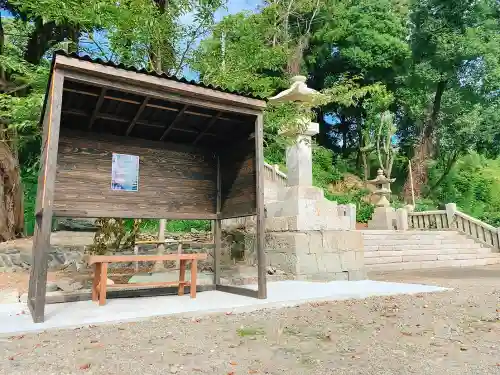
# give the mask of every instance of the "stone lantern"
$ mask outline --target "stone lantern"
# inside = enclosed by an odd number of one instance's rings
[[[394,182],[395,178],[387,178],[384,174],[383,170],[380,167],[377,171],[377,175],[375,179],[367,181],[367,183],[376,186],[377,190],[373,193],[379,197],[372,219],[368,223],[368,228],[373,229],[393,229],[397,226],[395,222],[396,218],[394,209],[390,207],[389,199],[391,194],[390,184]]]
[[[297,122],[304,124],[301,134],[293,134],[296,138],[294,144],[288,147],[286,151],[286,159],[288,182],[288,186],[312,186],[312,151],[311,144],[313,136],[319,133],[319,124],[306,119],[297,119]],[[314,97],[319,92],[306,86],[306,77],[302,76],[296,76],[292,78],[291,87],[273,97],[269,98],[269,102],[273,103],[288,102],[312,103]],[[286,135],[286,131],[281,131],[281,134]]]
[[[395,178],[390,179],[385,176],[383,171],[380,167],[377,171],[377,176],[375,179],[367,181],[367,183],[376,186],[377,190],[373,193],[379,197],[379,198],[376,204],[377,207],[389,207],[390,205],[388,198],[391,194],[390,184],[394,182]]]
[[[296,123],[301,125],[298,133],[295,131],[288,134],[295,141],[286,149],[287,185],[279,192],[277,201],[266,203],[266,238],[265,251],[267,265],[278,268],[297,279],[340,280],[357,280],[365,278],[363,248],[361,232],[349,229],[355,229],[355,206],[351,207],[350,216],[341,213],[337,203],[327,200],[322,189],[313,186],[312,175],[312,136],[319,133],[319,125],[307,118],[295,119]],[[297,76],[292,79],[291,87],[269,99],[270,103],[289,102],[312,103],[317,92],[306,85],[306,77]],[[342,212],[346,211],[343,207]]]
[[[287,180],[288,186],[279,194],[277,202],[273,202],[266,205],[268,224],[272,226],[273,218],[286,218],[293,224],[291,230],[314,230],[337,229],[345,227],[345,218],[339,218],[337,204],[326,199],[322,189],[313,186],[312,175],[312,137],[320,132],[318,123],[312,122],[308,119],[302,119],[296,119],[296,123],[304,125],[299,128],[299,134],[295,133],[287,134],[294,137],[294,141],[286,150]],[[291,79],[291,87],[268,99],[270,103],[294,102],[305,103],[312,103],[318,92],[306,86],[306,76],[296,76]],[[285,130],[280,134],[287,135]]]

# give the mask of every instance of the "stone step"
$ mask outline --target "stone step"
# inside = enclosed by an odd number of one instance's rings
[[[416,239],[411,238],[403,239],[396,239],[392,238],[371,240],[363,238],[365,244],[396,244],[400,243],[415,244],[436,244],[459,243],[478,243],[472,239],[464,237],[458,237],[450,238],[439,239],[428,237],[430,238]]]
[[[404,245],[376,245],[375,246],[369,245],[365,245],[364,248],[365,251],[395,251],[418,250],[460,250],[481,251],[484,249],[492,251],[489,248],[485,247],[478,246],[474,244],[448,244],[440,246],[438,245]]]
[[[493,253],[490,249],[484,248],[478,250],[470,249],[441,249],[437,248],[435,249],[404,250],[383,250],[367,251],[365,250],[364,254],[365,258],[380,257],[394,256],[398,256],[433,255],[442,255],[465,254],[470,254],[480,256],[500,256],[500,253]]]
[[[405,235],[431,235],[442,234],[446,235],[452,233],[458,233],[458,231],[454,230],[432,230],[426,231],[410,230],[406,231],[384,230],[376,230],[364,229],[359,231],[363,233],[363,234],[382,235],[400,234]]]
[[[397,242],[430,243],[440,242],[444,241],[445,242],[467,242],[471,241],[475,242],[474,240],[466,237],[456,236],[458,237],[453,237],[437,238],[433,237],[415,238],[399,238],[395,237],[379,238],[369,238],[363,237],[364,243],[376,243]]]
[[[422,269],[449,267],[470,267],[500,264],[500,257],[494,257],[496,258],[477,259],[455,260],[439,260],[433,261],[411,262],[386,263],[367,265],[366,268],[371,271],[390,271],[399,270]]]
[[[368,266],[375,264],[385,264],[407,262],[421,262],[442,261],[465,260],[491,259],[498,259],[500,262],[500,257],[490,256],[486,256],[479,254],[434,254],[430,255],[406,255],[394,256],[372,257],[365,257],[365,265]]]
[[[367,234],[363,234],[363,239],[372,241],[395,240],[426,240],[428,239],[433,240],[437,239],[438,240],[457,239],[458,238],[463,239],[468,238],[460,235],[456,233],[451,233],[447,235],[442,234],[424,235],[426,236],[418,235],[409,234],[411,235],[402,234],[394,233],[392,234],[378,235],[376,236]]]

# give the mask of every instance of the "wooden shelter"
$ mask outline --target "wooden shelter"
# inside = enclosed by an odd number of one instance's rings
[[[43,126],[42,152],[36,204],[36,224],[33,245],[33,264],[30,277],[28,303],[34,322],[42,322],[44,318],[48,252],[50,247],[51,224],[53,217],[102,217],[188,219],[207,219],[215,221],[214,283],[212,289],[266,299],[264,252],[263,149],[263,111],[266,105],[263,100],[164,75],[160,75],[75,55],[55,53],[41,122]],[[256,246],[258,257],[258,291],[220,284],[221,219],[257,215]],[[131,188],[117,188],[112,182],[115,156],[122,154],[138,161],[138,179]]]

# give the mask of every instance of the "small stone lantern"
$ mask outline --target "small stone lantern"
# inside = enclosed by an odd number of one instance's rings
[[[397,225],[395,224],[396,218],[395,211],[392,207],[391,209],[389,200],[391,193],[390,184],[394,182],[395,178],[387,178],[384,174],[383,170],[380,167],[377,171],[377,175],[375,179],[366,182],[370,184],[376,186],[377,190],[373,193],[379,197],[372,219],[368,223],[368,229],[394,229]]]
[[[377,171],[377,177],[374,179],[366,182],[370,184],[376,186],[377,190],[373,193],[379,197],[379,198],[376,204],[377,207],[389,207],[390,205],[389,199],[391,194],[390,184],[394,182],[395,178],[390,179],[385,176],[383,171],[380,167]]]

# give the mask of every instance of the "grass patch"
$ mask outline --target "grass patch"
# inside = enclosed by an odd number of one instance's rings
[[[249,328],[241,328],[237,329],[237,332],[238,336],[243,337],[253,336],[262,335],[264,334],[264,331],[262,329],[247,327]]]

